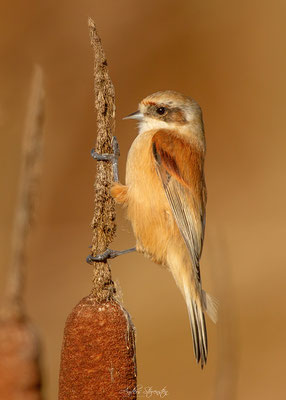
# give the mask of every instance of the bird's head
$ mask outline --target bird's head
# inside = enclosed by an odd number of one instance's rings
[[[197,136],[203,136],[203,128],[201,108],[196,101],[189,97],[183,95],[177,92],[168,90],[169,91],[160,91],[146,97],[139,104],[139,110],[125,117],[124,119],[135,119],[139,121],[139,133],[143,133],[150,130],[156,129],[171,129],[187,135],[191,132]]]

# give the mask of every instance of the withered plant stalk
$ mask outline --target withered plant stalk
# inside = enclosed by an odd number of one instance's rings
[[[97,138],[95,151],[100,154],[110,154],[113,152],[112,143],[115,127],[115,94],[114,87],[108,73],[107,62],[101,42],[100,38],[97,33],[95,25],[91,17],[88,22],[91,45],[94,51],[94,80],[95,102],[95,108],[97,112]],[[111,243],[114,237],[116,229],[115,220],[116,215],[115,210],[115,203],[110,194],[110,188],[113,176],[111,162],[98,161],[96,168],[96,178],[94,186],[95,194],[94,216],[92,222],[93,235],[92,244],[92,255],[103,253]],[[111,277],[111,271],[107,262],[98,262],[94,264],[94,288],[93,292],[97,300],[101,301],[111,299],[115,293],[114,286]]]
[[[38,179],[41,166],[41,162],[43,131],[44,99],[42,70],[37,65],[35,68],[28,108],[25,131],[24,133],[22,151],[22,164],[20,173],[18,197],[13,228],[12,239],[11,262],[8,272],[8,278],[6,288],[6,301],[4,313],[8,313],[14,316],[20,316],[24,314],[23,305],[23,294],[25,275],[25,267],[26,247],[27,239],[33,217],[34,206]]]
[[[40,67],[35,67],[29,103],[23,144],[21,173],[20,174],[18,199],[13,227],[11,257],[11,263],[8,269],[8,275],[3,304],[1,305],[0,322],[0,399],[11,400],[21,399],[26,400],[41,400],[41,380],[39,364],[39,351],[38,340],[32,325],[25,314],[23,296],[25,272],[26,243],[33,215],[37,184],[41,163],[41,156],[43,132],[44,106],[43,75]]]
[[[113,400],[136,399],[136,369],[134,328],[128,313],[115,297],[115,289],[111,276],[111,271],[107,261],[94,263],[94,270],[93,287],[90,295],[82,299],[67,318],[65,327],[62,351],[59,386],[59,400],[81,400],[108,399]],[[115,99],[114,88],[108,73],[106,57],[93,20],[89,18],[88,23],[91,43],[94,53],[95,106],[97,113],[97,122],[98,130],[95,151],[100,154],[109,154],[113,152],[112,139],[114,134],[115,116]],[[113,179],[112,168],[112,163],[108,161],[97,161],[96,169],[95,194],[95,207],[92,225],[93,232],[92,251],[93,256],[104,252],[109,246],[114,237],[115,231],[115,204],[110,194],[110,187]]]

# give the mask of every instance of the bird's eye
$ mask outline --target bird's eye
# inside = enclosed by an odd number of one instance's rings
[[[160,107],[156,109],[157,114],[162,115],[166,112],[166,111],[165,107]]]

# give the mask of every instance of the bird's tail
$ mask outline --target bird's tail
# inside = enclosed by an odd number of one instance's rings
[[[202,369],[206,363],[208,352],[207,332],[204,312],[206,312],[213,321],[216,322],[216,303],[212,297],[201,289],[201,284],[195,276],[192,275],[193,268],[189,261],[189,255],[186,251],[186,249],[180,249],[183,251],[178,251],[178,246],[176,245],[168,247],[168,264],[176,283],[184,297],[187,307],[190,321],[195,357],[198,363],[200,362]]]
[[[201,362],[201,369],[206,364],[208,352],[208,347],[207,332],[205,320],[204,311],[206,311],[211,319],[216,323],[216,306],[215,302],[210,295],[203,291],[201,296],[195,296],[191,295],[189,285],[184,285],[184,293],[189,315],[191,330],[192,334],[195,357],[198,363]]]

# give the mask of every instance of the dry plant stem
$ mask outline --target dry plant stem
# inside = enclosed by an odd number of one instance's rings
[[[100,399],[109,400],[136,399],[136,382],[135,331],[128,313],[114,297],[115,291],[110,269],[106,260],[98,260],[94,265],[94,283],[92,293],[87,297],[83,298],[70,314],[66,321],[62,351],[59,385],[59,400],[89,400]],[[115,112],[114,97],[114,89],[108,74],[106,61],[100,40],[97,34],[94,22],[89,18],[89,29],[91,42],[95,55],[95,103],[97,111],[98,134],[95,152],[101,155],[113,154],[112,141],[114,130],[114,116]],[[93,231],[92,256],[104,253],[112,240],[115,232],[115,205],[110,193],[113,163],[112,158],[98,157],[101,161],[97,161],[97,172],[95,186],[95,210],[92,225]]]
[[[113,154],[112,139],[114,135],[115,121],[115,95],[114,88],[108,73],[107,62],[102,46],[101,41],[97,33],[95,25],[91,18],[88,22],[91,44],[94,51],[94,73],[95,107],[97,111],[97,126],[98,128],[95,152],[99,154]],[[96,180],[94,185],[95,195],[95,204],[94,215],[92,223],[93,234],[92,247],[92,255],[103,253],[107,248],[113,239],[116,230],[115,219],[115,203],[110,194],[110,187],[112,180],[112,163],[104,161],[97,161]],[[93,292],[97,300],[101,302],[112,298],[115,292],[114,285],[111,278],[111,271],[107,261],[103,262],[96,262],[94,265],[94,287]]]
[[[12,236],[11,264],[8,273],[8,279],[7,283],[4,309],[2,311],[6,316],[15,317],[20,317],[24,314],[23,305],[23,297],[25,266],[25,254],[27,238],[33,217],[34,205],[38,178],[40,169],[41,161],[43,130],[44,108],[43,76],[41,68],[36,65],[34,73],[30,97],[28,106],[28,110],[23,142],[23,150],[21,171],[20,175],[18,199],[16,210]]]
[[[239,319],[237,311],[236,295],[232,273],[233,269],[227,239],[220,230],[216,235],[217,240],[216,247],[216,252],[212,255],[212,259],[215,269],[216,285],[219,290],[219,298],[231,299],[231,303],[226,301],[220,304],[220,317],[218,327],[218,339],[217,344],[218,352],[214,395],[214,399],[219,400],[238,399],[237,389],[238,375],[238,364],[240,349],[240,344],[238,335],[239,329],[238,323]]]
[[[34,73],[29,104],[24,138],[18,202],[16,210],[12,240],[12,258],[10,267],[8,271],[8,278],[4,302],[1,308],[0,331],[0,399],[11,400],[19,399],[24,400],[41,400],[41,377],[39,363],[39,343],[33,327],[25,316],[23,302],[23,291],[25,272],[25,262],[26,242],[33,215],[33,209],[36,191],[36,186],[40,168],[43,126],[43,99],[42,70],[37,66]]]

